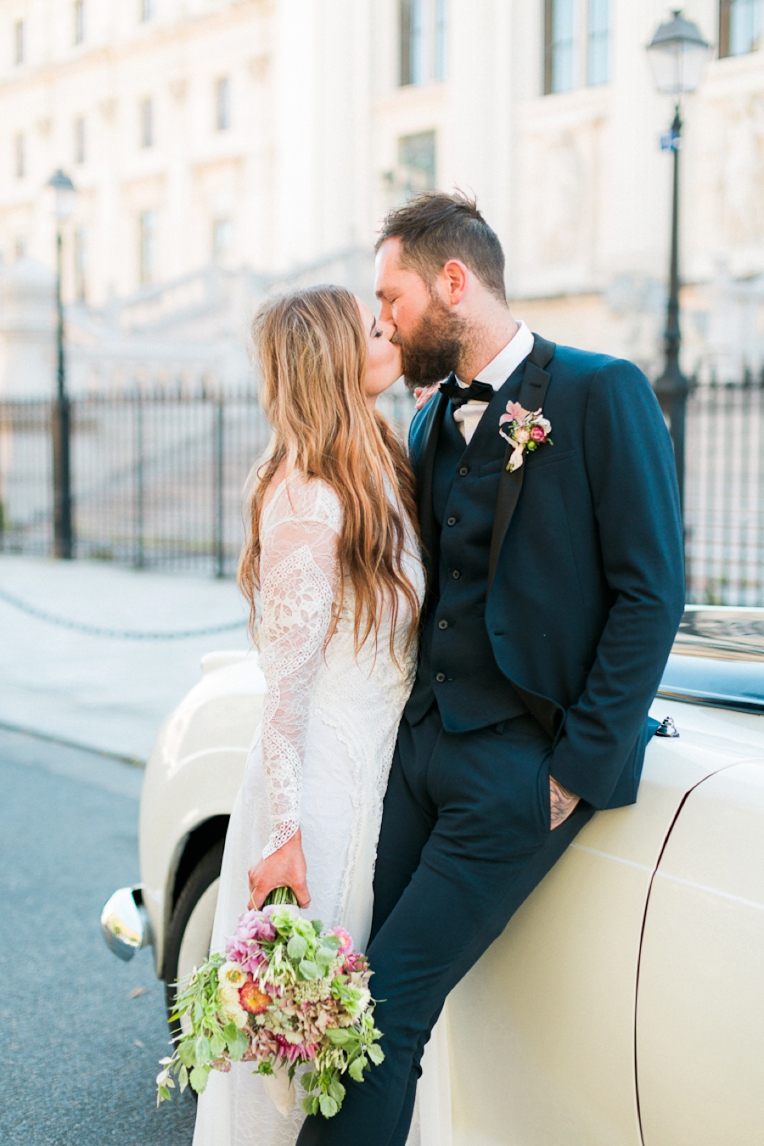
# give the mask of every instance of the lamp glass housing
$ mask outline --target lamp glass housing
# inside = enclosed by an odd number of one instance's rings
[[[653,71],[656,86],[661,93],[676,97],[696,91],[700,83],[705,65],[710,55],[710,47],[695,24],[685,19],[677,12],[672,20],[660,26],[647,49]]]
[[[55,196],[55,212],[57,223],[62,224],[68,221],[74,212],[77,194],[75,187],[71,180],[60,168],[54,173],[47,185],[53,188]]]

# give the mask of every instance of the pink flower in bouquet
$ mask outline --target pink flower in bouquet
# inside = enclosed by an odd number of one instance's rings
[[[345,960],[345,969],[348,974],[365,971],[368,967],[368,962],[364,954],[361,953],[351,952]]]
[[[353,949],[353,940],[350,934],[341,927],[337,926],[330,929],[329,934],[334,936],[340,940],[339,954],[344,955],[352,953]]]
[[[546,436],[546,432],[542,426],[538,425],[531,428],[530,435],[531,439],[537,442],[544,442]]]
[[[266,908],[265,913],[252,909],[244,913],[241,918],[234,938],[239,942],[256,941],[272,942],[276,937],[276,930],[266,913],[270,910]]]
[[[312,1044],[295,1044],[291,1043],[279,1033],[274,1035],[279,1047],[279,1054],[290,1064],[314,1060],[317,1048]]]

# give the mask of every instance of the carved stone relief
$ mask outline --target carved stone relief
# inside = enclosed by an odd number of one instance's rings
[[[523,142],[521,163],[518,173],[520,217],[517,221],[522,235],[525,269],[533,274],[533,267],[566,270],[574,266],[581,270],[582,263],[590,260],[595,227],[598,170],[599,118],[574,125],[556,128],[548,126],[527,131]]]
[[[540,256],[545,263],[554,264],[575,258],[581,248],[583,233],[583,208],[585,173],[585,158],[575,132],[568,130],[547,141],[541,152],[540,173],[542,177],[538,182],[537,217]]]
[[[723,132],[724,146],[721,168],[721,205],[723,233],[728,242],[735,244],[750,242],[764,238],[764,94],[741,96],[728,108]]]

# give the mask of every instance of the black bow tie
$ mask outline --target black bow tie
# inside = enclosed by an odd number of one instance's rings
[[[486,403],[490,402],[495,392],[490,384],[477,380],[472,382],[470,386],[464,387],[459,384],[453,372],[447,380],[441,383],[439,387],[441,393],[445,394],[455,408],[459,408],[470,401],[477,401]]]

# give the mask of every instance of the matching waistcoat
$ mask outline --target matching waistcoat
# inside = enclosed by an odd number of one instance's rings
[[[449,732],[463,732],[499,723],[528,711],[496,663],[485,622],[489,558],[495,508],[506,443],[499,433],[499,420],[508,400],[517,398],[524,370],[524,362],[497,392],[486,409],[468,445],[454,422],[451,402],[445,409],[439,433],[433,472],[433,511],[440,533],[440,553],[431,557],[438,562],[438,580],[427,606],[421,642],[421,656],[414,688],[405,711],[411,724],[421,719],[436,699],[444,728]]]

